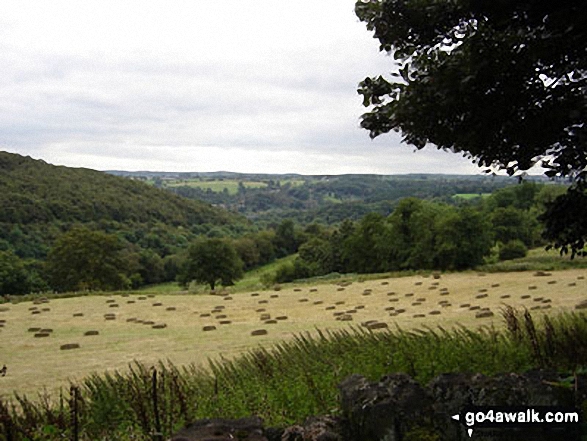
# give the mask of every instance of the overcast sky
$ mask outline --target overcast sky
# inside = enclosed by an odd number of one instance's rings
[[[102,0],[42,1],[2,0],[0,4],[0,150],[23,154],[55,164],[98,169],[169,171],[224,171],[270,173],[336,174],[345,173],[480,173],[479,169],[461,156],[429,148],[416,153],[395,134],[384,135],[373,142],[359,124],[360,115],[366,111],[356,90],[359,80],[393,71],[393,59],[378,51],[378,42],[354,14],[354,0],[285,1],[267,0],[116,1]]]

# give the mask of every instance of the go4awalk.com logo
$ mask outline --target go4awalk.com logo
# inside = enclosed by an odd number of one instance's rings
[[[469,436],[472,437],[475,430],[482,432],[489,430],[510,431],[508,430],[549,431],[553,434],[564,434],[571,441],[575,435],[579,440],[580,432],[580,415],[576,409],[560,407],[546,406],[467,406],[461,413],[452,415],[452,419],[464,425]]]

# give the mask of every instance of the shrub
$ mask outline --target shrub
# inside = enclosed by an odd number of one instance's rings
[[[528,249],[522,241],[518,240],[512,240],[501,246],[499,252],[499,261],[510,260],[527,256]]]

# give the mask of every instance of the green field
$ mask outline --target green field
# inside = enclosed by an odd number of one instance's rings
[[[214,192],[221,192],[226,189],[230,195],[237,194],[239,185],[241,181],[245,188],[262,188],[267,187],[267,183],[259,181],[219,180],[208,181],[208,180],[203,181],[198,179],[192,179],[188,180],[175,180],[165,181],[165,186],[172,187],[177,187],[184,186],[196,188],[200,188],[205,191],[209,189]]]
[[[491,195],[491,193],[463,193],[461,194],[457,194],[453,195],[454,200],[455,199],[462,199],[469,200],[477,198],[483,198],[487,197]]]

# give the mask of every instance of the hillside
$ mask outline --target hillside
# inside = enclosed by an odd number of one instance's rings
[[[208,204],[175,196],[139,182],[121,178],[94,170],[51,165],[43,161],[5,152],[0,152],[0,202],[4,209],[0,214],[0,222],[25,224],[45,222],[86,222],[108,220],[120,222],[147,222],[158,221],[175,226],[207,223],[224,225],[239,222],[238,218],[222,210],[213,208]]]

